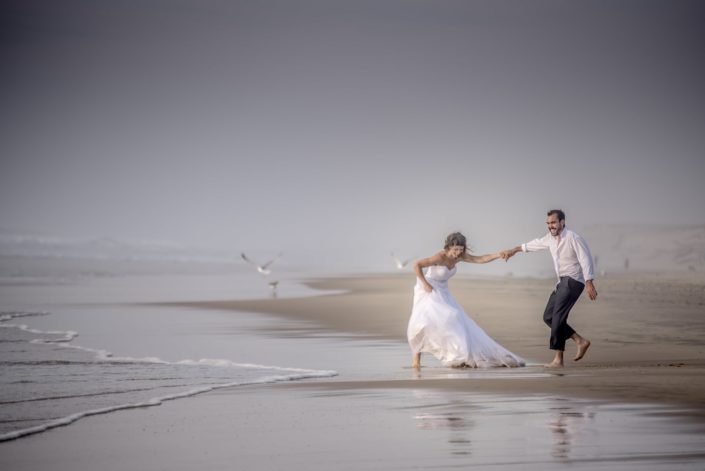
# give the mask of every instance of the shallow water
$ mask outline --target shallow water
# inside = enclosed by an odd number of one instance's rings
[[[251,279],[236,280],[230,274],[225,280],[212,277],[165,277],[150,291],[146,277],[122,277],[111,279],[91,279],[78,283],[3,285],[0,290],[4,310],[0,311],[0,441],[13,439],[69,424],[86,416],[139,407],[146,407],[224,387],[335,376],[337,372],[297,366],[297,356],[276,355],[262,350],[262,345],[250,331],[259,324],[250,316],[234,316],[221,313],[130,304],[96,303],[101,294],[108,300],[153,300],[162,298],[165,289],[188,285],[189,289],[179,294],[197,299],[234,295],[227,285],[249,286],[253,298],[260,295]],[[311,294],[306,287],[291,282],[285,291],[295,295]],[[262,363],[263,358],[274,363]]]
[[[136,299],[142,301],[163,301],[170,288],[179,286],[179,299],[228,299],[230,282],[243,288],[250,282],[210,277],[185,280],[161,279],[153,292],[142,277],[123,277],[82,284],[0,286],[4,318],[0,334],[0,434],[10,438],[13,432],[66,423],[96,411],[120,414],[122,408],[143,407],[228,385],[210,394],[256,396],[264,409],[252,411],[250,401],[232,402],[233,413],[253,416],[250,424],[262,424],[262,432],[274,438],[285,429],[265,425],[264,416],[280,394],[292,397],[307,394],[314,400],[289,409],[305,427],[307,417],[330,417],[329,429],[335,432],[337,469],[354,469],[373,464],[375,469],[453,469],[471,467],[482,469],[663,469],[703,469],[705,442],[702,423],[685,420],[687,413],[668,406],[616,404],[543,395],[511,396],[414,389],[300,392],[288,388],[265,393],[259,388],[241,388],[237,385],[339,375],[329,381],[409,379],[417,376],[408,366],[410,357],[407,344],[325,331],[314,325],[259,314],[120,303]],[[445,368],[428,358],[422,379],[539,378],[548,374],[539,368],[477,370]],[[298,449],[307,445],[324,446],[325,436],[285,435],[290,451],[281,442],[277,457],[283,466],[312,464],[298,459]],[[246,453],[251,430],[232,448]],[[345,442],[371,443],[364,456]],[[312,293],[293,284],[286,289],[297,296]],[[285,415],[270,418],[275,422],[288,420]],[[312,430],[322,425],[313,419]],[[101,292],[107,301],[100,304]],[[253,283],[252,291],[262,287]]]
[[[30,318],[49,317],[51,313],[4,312],[0,325],[0,441],[11,440],[68,424],[87,416],[133,408],[158,405],[164,401],[187,397],[220,388],[335,376],[337,372],[291,367],[235,362],[226,358],[202,358],[168,361],[157,356],[145,357],[116,356],[107,350],[78,345],[74,339],[79,335],[76,331],[45,331],[14,322]],[[160,352],[159,337],[151,338],[153,352]]]

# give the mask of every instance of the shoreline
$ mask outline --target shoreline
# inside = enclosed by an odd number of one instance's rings
[[[98,343],[111,349],[122,344],[133,356],[153,351],[155,326],[161,335],[160,352],[191,358],[225,358],[340,371],[340,377],[222,388],[160,405],[86,417],[66,427],[1,443],[0,465],[17,471],[93,469],[232,469],[233,463],[244,469],[454,469],[471,467],[526,470],[591,469],[595,466],[618,470],[699,469],[705,459],[705,411],[703,398],[702,307],[698,302],[699,285],[657,282],[630,279],[598,285],[603,303],[578,302],[570,323],[589,334],[594,346],[583,361],[556,372],[533,364],[523,368],[450,369],[428,356],[420,373],[411,369],[404,333],[411,303],[411,280],[406,276],[379,276],[308,280],[312,288],[331,290],[314,297],[235,301],[108,304],[104,313],[117,323],[108,332],[96,316],[100,311],[84,306],[72,320],[101,324],[98,334],[117,338],[112,347],[103,339]],[[469,314],[491,335],[513,351],[537,362],[546,358],[546,328],[537,318],[553,280],[519,279],[483,280],[458,278],[451,281],[451,290]],[[142,335],[121,343],[136,325]]]
[[[571,324],[594,343],[587,356],[578,363],[571,361],[574,352],[572,344],[566,350],[566,368],[551,370],[539,366],[552,354],[546,347],[548,331],[539,318],[552,285],[553,279],[456,277],[451,282],[451,291],[468,314],[498,342],[529,361],[529,369],[549,374],[538,378],[509,375],[501,378],[474,377],[472,369],[438,369],[438,363],[429,355],[424,355],[422,364],[431,368],[422,368],[418,378],[363,381],[348,381],[344,378],[287,385],[296,388],[351,389],[380,388],[438,388],[457,391],[481,391],[508,394],[544,393],[627,402],[652,402],[693,407],[705,418],[705,346],[701,340],[705,327],[705,284],[697,280],[636,275],[613,277],[599,281],[597,286],[600,297],[597,302],[591,302],[583,295],[571,313]],[[252,300],[157,303],[162,306],[199,308],[273,315],[291,321],[303,321],[314,329],[366,338],[406,343],[405,331],[412,300],[413,276],[382,275],[350,276],[303,281],[311,288],[331,292],[305,298],[284,298]],[[442,379],[423,377],[445,370],[467,378]],[[285,326],[271,329],[273,334],[287,330]],[[304,325],[296,327],[296,332],[306,331]]]

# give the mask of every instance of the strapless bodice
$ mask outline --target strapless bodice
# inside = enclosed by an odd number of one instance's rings
[[[452,269],[448,269],[445,265],[436,265],[428,267],[428,268],[425,274],[425,278],[437,281],[446,281],[452,277],[456,272],[457,268],[455,265]]]

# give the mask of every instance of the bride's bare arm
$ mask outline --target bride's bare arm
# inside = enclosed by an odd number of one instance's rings
[[[429,257],[418,260],[413,264],[413,270],[418,278],[423,284],[427,292],[431,292],[433,288],[428,282],[425,277],[423,273],[423,269],[430,266],[439,264],[443,261],[440,253]]]
[[[501,253],[496,253],[477,256],[466,253],[463,256],[462,260],[466,262],[484,264],[495,260],[501,258]]]

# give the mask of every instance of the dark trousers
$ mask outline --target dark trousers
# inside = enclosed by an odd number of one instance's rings
[[[543,315],[544,321],[551,329],[549,348],[553,350],[557,350],[564,351],[566,340],[570,338],[575,332],[567,323],[567,319],[571,309],[583,291],[584,285],[580,282],[568,276],[563,276],[553,292],[550,296]]]

